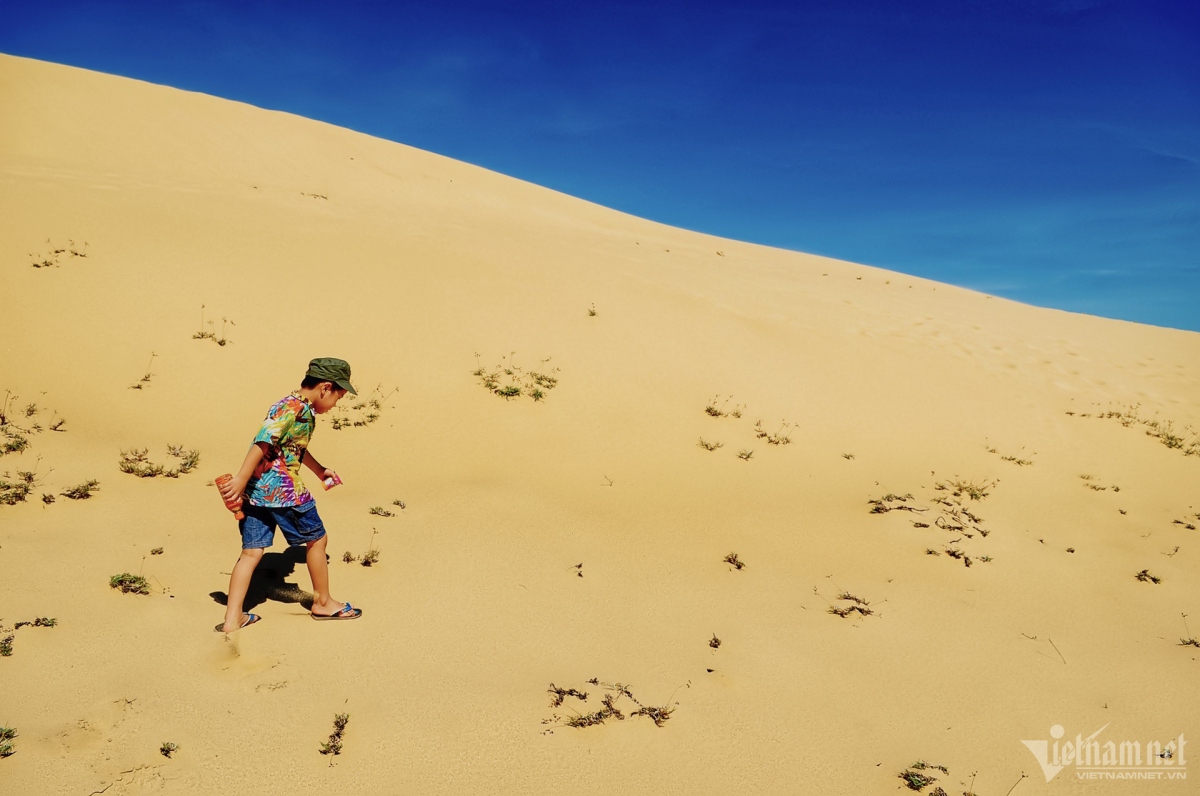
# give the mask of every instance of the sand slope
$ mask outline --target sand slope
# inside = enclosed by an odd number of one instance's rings
[[[984,795],[1041,793],[1194,792],[1194,783],[1079,782],[1072,767],[1048,783],[1021,739],[1049,738],[1049,727],[1142,741],[1195,733],[1200,648],[1179,646],[1185,612],[1200,635],[1199,458],[1102,413],[1136,406],[1141,421],[1170,421],[1186,447],[1200,421],[1200,335],[1040,309],[887,271],[675,230],[431,154],[319,123],[210,97],[5,55],[0,59],[0,292],[4,297],[0,391],[11,391],[8,429],[27,428],[28,449],[0,456],[0,473],[34,472],[37,483],[27,502],[0,507],[0,626],[54,616],[57,627],[17,629],[11,657],[0,658],[0,725],[17,728],[16,754],[0,761],[0,791],[15,793],[643,793],[880,793],[904,788],[896,774],[920,757],[950,768],[937,785]],[[366,609],[362,622],[310,622],[299,600],[310,585],[302,562],[276,543],[255,586],[262,623],[228,639],[212,632],[240,542],[209,481],[237,466],[267,406],[293,388],[312,356],[346,357],[361,388],[387,394],[374,423],[335,430],[324,417],[311,448],[346,484],[317,498],[330,530],[334,594]],[[572,715],[599,710],[604,689],[585,680],[628,684],[645,705],[678,705],[661,728],[642,716],[577,730],[563,725]],[[492,372],[507,358],[559,380],[542,401],[493,395],[472,371]],[[138,447],[165,463],[169,444],[200,450],[200,468],[176,479],[138,478],[118,471],[120,451]],[[107,581],[125,570],[150,577],[152,595],[120,595]],[[341,756],[317,753],[339,711],[351,715]],[[953,478],[995,483],[980,501],[935,487]],[[831,615],[842,590],[868,601],[873,615]],[[873,513],[870,501],[890,492],[926,511]],[[100,482],[91,499],[41,501],[89,478]],[[342,563],[341,552],[366,552],[376,530],[377,566]],[[754,433],[756,420],[771,434],[789,420],[791,445],[771,445]],[[965,507],[989,534],[945,530]],[[548,685],[591,690],[551,709]],[[739,572],[721,560],[733,551],[748,565]],[[165,740],[181,746],[171,760],[157,753]]]

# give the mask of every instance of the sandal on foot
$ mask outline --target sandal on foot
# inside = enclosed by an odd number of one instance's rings
[[[309,613],[314,620],[346,620],[359,618],[363,613],[361,609],[354,608],[348,601],[338,612],[332,615],[319,615],[315,613]]]
[[[242,629],[259,621],[262,619],[258,615],[251,613],[247,613],[243,615],[243,620],[238,629]],[[224,632],[224,622],[217,624],[214,628],[215,632]]]

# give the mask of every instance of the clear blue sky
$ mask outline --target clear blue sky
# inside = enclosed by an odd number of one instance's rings
[[[828,2],[518,2],[141,2],[97,1],[0,3],[0,50],[199,91],[308,116],[447,155],[671,225],[892,268],[1036,304],[1200,331],[1200,4],[1191,0],[832,0]]]

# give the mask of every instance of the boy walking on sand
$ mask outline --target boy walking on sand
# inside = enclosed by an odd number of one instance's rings
[[[328,565],[326,555],[327,536],[312,495],[300,479],[300,464],[306,465],[322,482],[337,475],[319,463],[307,449],[318,416],[332,409],[347,392],[358,395],[350,382],[350,365],[342,359],[320,358],[312,360],[299,389],[272,405],[238,473],[220,488],[223,498],[231,503],[242,497],[244,518],[239,521],[243,549],[231,575],[225,620],[214,629],[228,633],[257,622],[261,617],[243,612],[243,604],[254,571],[267,548],[273,544],[275,527],[279,527],[289,546],[307,545],[307,564],[315,595],[311,609],[312,618],[326,620],[357,619],[363,612],[348,603],[339,603],[330,598]]]

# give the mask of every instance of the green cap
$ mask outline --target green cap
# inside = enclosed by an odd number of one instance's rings
[[[322,381],[328,381],[356,396],[357,392],[350,382],[351,372],[350,366],[345,360],[334,358],[317,358],[310,361],[306,377],[316,378]]]

